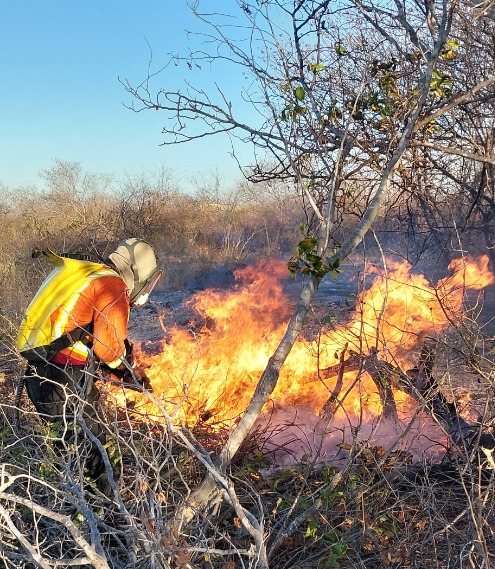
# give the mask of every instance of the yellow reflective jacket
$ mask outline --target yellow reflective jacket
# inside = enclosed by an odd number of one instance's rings
[[[44,252],[55,267],[44,282],[28,307],[19,331],[17,347],[21,355],[29,359],[49,359],[61,364],[67,363],[84,364],[90,352],[88,344],[92,344],[96,357],[111,368],[119,367],[125,355],[125,344],[129,314],[128,289],[121,277],[112,269],[102,264],[61,257],[50,251]]]

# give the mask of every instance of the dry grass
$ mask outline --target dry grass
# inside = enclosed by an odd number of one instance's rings
[[[53,184],[47,193],[16,193],[15,207],[1,211],[3,232],[0,273],[3,303],[0,309],[0,558],[6,568],[59,567],[166,568],[256,568],[256,549],[253,538],[241,521],[236,503],[225,494],[197,513],[189,526],[172,529],[170,522],[205,475],[230,432],[209,420],[178,428],[163,411],[160,421],[139,414],[135,408],[115,406],[108,396],[106,421],[112,441],[106,452],[121,477],[111,504],[89,486],[81,475],[83,458],[78,448],[66,444],[61,453],[56,437],[39,419],[24,393],[20,408],[22,431],[16,431],[13,400],[21,363],[15,351],[16,332],[24,310],[49,267],[30,258],[32,247],[50,245],[59,251],[82,251],[104,255],[122,238],[137,234],[156,244],[165,270],[164,289],[173,288],[181,299],[182,289],[207,287],[214,268],[227,274],[235,264],[280,253],[289,258],[299,237],[296,230],[299,213],[293,202],[256,191],[240,203],[235,195],[183,195],[166,180],[131,180],[120,194],[109,193],[105,180],[85,178],[73,165],[61,165],[50,174]],[[251,433],[234,459],[226,476],[244,510],[260,524],[273,569],[317,568],[475,569],[495,567],[495,484],[492,471],[479,463],[480,456],[458,452],[440,464],[411,464],[406,454],[387,455],[374,443],[354,437],[346,461],[325,460],[309,455],[281,469],[276,457],[291,455],[290,442],[297,434],[297,425],[270,422]],[[486,425],[492,422],[494,407],[484,404],[493,387],[491,343],[478,331],[452,350],[452,336],[445,336],[445,355],[438,363],[444,393],[468,405],[473,402]],[[305,333],[309,339],[348,317],[348,307],[317,307]],[[476,399],[463,383],[466,378],[452,353],[466,362],[474,352],[484,375],[476,374]],[[67,177],[81,189],[74,195],[62,181]],[[64,206],[54,212],[54,197]],[[278,442],[286,430],[289,434],[284,444]]]
[[[83,485],[77,451],[68,447],[61,455],[52,436],[40,422],[25,396],[21,404],[22,433],[14,433],[11,403],[15,374],[7,373],[2,382],[0,428],[0,461],[2,465],[0,504],[1,559],[6,567],[35,567],[26,544],[43,557],[46,567],[63,558],[63,565],[126,567],[232,568],[256,566],[252,541],[234,510],[226,501],[214,503],[178,533],[170,533],[167,521],[174,517],[185,496],[200,482],[206,471],[198,456],[219,451],[228,433],[203,423],[178,431],[162,422],[135,415],[131,409],[107,405],[107,421],[114,441],[108,452],[123,473],[112,505]],[[271,462],[278,449],[269,446],[270,440],[294,425],[269,425],[250,434],[233,462],[229,476],[243,507],[262,522],[272,568],[364,567],[368,568],[440,569],[489,567],[494,563],[495,491],[494,472],[459,453],[436,465],[410,464],[403,453],[384,461],[384,450],[355,439],[346,462],[312,462],[311,456],[282,469]],[[88,562],[88,553],[95,552],[93,563]]]

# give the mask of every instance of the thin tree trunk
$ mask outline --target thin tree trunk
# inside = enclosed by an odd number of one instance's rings
[[[253,396],[244,414],[223,448],[216,463],[221,473],[225,472],[231,460],[259,416],[265,404],[275,388],[279,378],[280,370],[292,348],[300,332],[321,280],[311,275],[304,285],[299,302],[293,314],[283,338],[270,359],[259,381]],[[428,94],[433,70],[440,48],[443,44],[447,32],[445,28],[437,41],[435,48],[422,77],[422,90],[415,109],[401,135],[396,149],[388,161],[378,189],[360,221],[336,253],[330,257],[329,264],[346,259],[360,243],[372,225],[387,194],[391,179],[400,160],[408,146],[411,137]],[[177,509],[171,527],[176,528],[189,523],[197,512],[205,507],[218,493],[217,485],[211,475],[207,474],[203,481]],[[329,224],[332,220],[326,219],[324,223]]]

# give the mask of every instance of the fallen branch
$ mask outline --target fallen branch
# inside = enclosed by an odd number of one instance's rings
[[[397,374],[405,374],[390,364],[378,358],[378,353],[376,349],[372,348],[368,355],[361,355],[351,350],[348,358],[343,360],[347,346],[347,343],[340,355],[340,362],[336,365],[319,371],[318,377],[322,379],[327,379],[337,375],[337,381],[330,397],[324,405],[319,415],[325,418],[331,418],[335,412],[338,406],[342,405],[347,394],[340,400],[338,396],[342,390],[343,378],[344,373],[355,371],[366,371],[376,385],[382,403],[384,416],[394,420],[398,419],[397,411],[391,386],[398,386]]]
[[[105,558],[97,553],[94,547],[89,544],[77,527],[68,516],[54,512],[46,508],[27,498],[7,493],[2,491],[0,494],[0,500],[22,505],[37,513],[61,524],[70,532],[75,543],[84,553],[87,557],[82,564],[86,565],[89,563],[96,569],[110,569],[108,564]],[[10,515],[6,509],[0,506],[0,514],[5,520],[9,528],[37,564],[44,569],[49,569],[50,567],[58,564],[60,560],[52,560],[42,557],[30,543],[22,535],[16,527]]]
[[[431,343],[425,343],[422,347],[420,357],[417,366],[405,372],[398,367],[378,358],[378,350],[372,348],[368,355],[361,355],[351,350],[349,358],[343,361],[343,350],[339,364],[319,371],[319,378],[326,379],[337,376],[337,383],[330,397],[324,405],[320,414],[326,418],[335,412],[337,405],[342,405],[345,396],[339,401],[338,396],[342,388],[342,377],[344,373],[351,371],[366,371],[373,380],[376,385],[382,401],[385,417],[397,418],[397,412],[393,396],[392,387],[404,391],[414,398],[425,411],[437,422],[442,425],[454,445],[465,449],[470,453],[476,448],[481,448],[485,454],[490,465],[494,462],[490,450],[495,449],[495,437],[491,434],[481,432],[481,426],[468,424],[458,413],[455,403],[450,403],[442,393],[433,375],[433,368],[435,360],[435,349]]]
[[[337,409],[343,403],[345,396],[339,401],[339,395],[343,386],[343,377],[346,370],[346,364],[349,365],[349,360],[358,355],[353,352],[348,360],[344,360],[348,345],[347,342],[340,354],[339,363],[336,367],[337,373],[337,380],[334,388],[329,398],[321,410],[320,415],[322,417],[329,420],[334,416]]]

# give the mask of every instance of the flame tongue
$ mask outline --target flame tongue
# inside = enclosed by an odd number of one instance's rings
[[[236,287],[229,291],[207,290],[195,295],[189,302],[207,323],[197,332],[176,327],[167,330],[170,339],[164,344],[162,354],[145,357],[149,375],[156,393],[162,397],[171,414],[194,424],[206,413],[215,421],[228,421],[236,418],[245,410],[262,372],[286,330],[286,323],[281,317],[289,318],[290,306],[282,290],[281,279],[287,275],[286,263],[273,261],[236,271]],[[423,275],[412,275],[409,263],[388,263],[387,273],[378,272],[370,288],[359,296],[355,314],[349,323],[318,335],[318,340],[298,340],[283,366],[273,398],[279,407],[302,406],[316,414],[320,412],[335,385],[336,378],[320,381],[316,370],[337,365],[340,352],[346,344],[356,352],[367,354],[371,347],[377,349],[385,360],[405,367],[418,362],[414,351],[423,337],[444,330],[461,310],[466,289],[479,290],[495,282],[493,275],[488,271],[488,258],[464,259],[451,262],[452,276],[441,280],[434,288]],[[350,391],[337,415],[360,413],[371,416],[380,415],[381,402],[373,382],[364,373],[356,384],[356,372],[348,372],[343,377],[342,393]],[[404,393],[395,393],[398,406],[407,410],[408,398]]]
[[[232,291],[206,290],[195,295],[189,303],[206,323],[198,332],[176,328],[167,330],[170,340],[164,347],[162,355],[147,358],[146,364],[150,366],[149,375],[155,390],[178,409],[178,416],[190,422],[196,422],[206,411],[219,421],[231,419],[243,412],[249,401],[257,381],[283,334],[284,328],[280,315],[286,315],[289,307],[282,291],[281,279],[287,274],[286,266],[278,261],[236,271],[235,275],[237,284]]]

